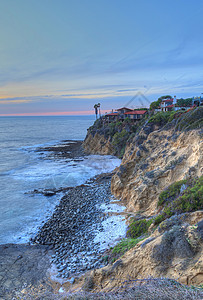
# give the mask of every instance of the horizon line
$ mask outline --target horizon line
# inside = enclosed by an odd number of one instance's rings
[[[91,111],[77,111],[75,112],[45,112],[29,113],[20,113],[4,114],[0,114],[0,117],[11,116],[79,116],[86,115],[86,116],[90,115],[94,115],[95,114]]]
[[[86,116],[95,115],[95,113],[91,110],[87,111],[75,111],[69,112],[71,111],[59,112],[44,112],[28,113],[24,113],[4,114],[0,114],[0,117],[11,116]],[[104,111],[106,112],[101,114],[104,115],[107,113],[111,111],[112,110],[107,109],[107,110]]]

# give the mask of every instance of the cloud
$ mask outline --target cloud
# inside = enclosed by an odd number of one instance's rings
[[[180,68],[186,69],[190,67],[196,68],[202,68],[203,62],[203,56],[202,51],[198,51],[201,49],[203,50],[203,46],[200,41],[199,44],[200,45],[192,46],[187,39],[183,38],[178,45],[169,44],[167,48],[158,48],[160,47],[150,49],[144,53],[135,53],[131,55],[124,58],[116,63],[111,65],[106,71],[113,74],[118,73],[124,73],[133,72],[139,76],[140,72],[153,72],[164,70],[169,70],[174,69],[174,72]]]
[[[100,90],[98,85],[98,90],[88,91],[87,92],[84,88],[84,92],[78,93],[75,90],[75,94],[73,90],[72,89],[72,93],[63,94],[57,93],[58,94],[36,95],[37,96],[32,95],[28,96],[8,97],[1,97],[0,100],[0,104],[8,104],[17,103],[15,104],[27,103],[36,102],[34,103],[40,102],[63,101],[71,100],[76,99],[85,100],[96,99],[109,98],[113,98],[121,96],[125,93],[125,96],[131,96],[135,94],[133,93],[138,91],[138,89],[133,88],[123,89],[121,90],[113,89],[113,87],[117,87],[121,85],[111,85],[113,86],[109,86],[109,90],[102,87],[104,86],[101,86]]]
[[[17,100],[6,100],[0,99],[0,105],[3,104],[10,104],[10,105],[14,104],[18,104],[27,103],[31,101],[29,100],[25,100],[21,99]]]

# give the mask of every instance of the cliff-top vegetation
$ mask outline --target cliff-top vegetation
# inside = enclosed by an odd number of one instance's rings
[[[107,121],[103,118],[97,119],[93,125],[89,128],[88,133],[89,133],[94,136],[96,133],[105,137],[105,139],[110,141],[114,149],[114,153],[111,153],[121,158],[122,158],[124,154],[126,145],[131,142],[136,133],[142,126],[147,119],[147,117],[144,118],[144,119],[137,123],[131,122],[132,121],[128,118],[127,118],[123,121],[119,121],[109,122]]]
[[[131,143],[136,135],[138,135],[141,130],[142,129],[147,127],[147,132],[149,133],[155,130],[167,127],[169,128],[174,127],[175,130],[179,131],[197,129],[201,128],[203,125],[203,107],[199,107],[194,109],[194,108],[187,111],[183,110],[177,111],[162,112],[154,113],[147,114],[144,118],[138,121],[134,121],[127,118],[123,120],[107,121],[104,116],[96,120],[93,125],[89,128],[88,133],[95,137],[96,133],[100,135],[105,137],[106,141],[109,140],[114,150],[113,154],[121,158],[123,157],[125,151],[126,145]]]

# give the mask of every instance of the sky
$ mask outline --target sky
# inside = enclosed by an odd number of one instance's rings
[[[179,97],[200,96],[203,91],[202,83],[203,73],[203,1],[199,0],[152,0],[61,0],[0,0],[0,116],[7,115],[67,115],[94,114],[94,104],[100,103],[102,113],[124,106],[135,108],[147,106],[161,96],[167,94]]]

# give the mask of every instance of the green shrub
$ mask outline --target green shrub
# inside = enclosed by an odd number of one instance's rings
[[[124,123],[126,124],[130,124],[131,123],[131,119],[128,117],[124,119]]]
[[[115,126],[116,128],[116,124],[113,122],[109,124],[109,130],[110,128],[109,132],[110,136],[113,136],[114,135],[116,131]]]
[[[165,190],[161,192],[159,196],[159,200],[157,205],[160,206],[164,204],[165,202],[173,197],[177,196],[180,192],[181,186],[186,183],[186,180],[182,180],[177,182],[176,182],[171,185]]]
[[[158,125],[163,125],[167,123],[171,114],[171,112],[159,112],[155,114],[149,119],[149,123],[153,122],[154,123]]]
[[[187,99],[180,98],[182,99],[177,99],[177,104],[178,106],[182,106],[185,107],[183,106],[187,107],[191,105],[192,105],[192,100],[194,99],[190,98],[185,98]]]
[[[120,151],[119,157],[121,160],[125,152],[125,145]]]
[[[203,119],[195,121],[194,122],[187,126],[187,130],[191,130],[196,129],[203,128]]]
[[[160,214],[154,219],[154,225],[158,225],[159,224],[163,221],[165,220],[165,219],[164,215]]]
[[[199,209],[203,209],[203,176],[190,180],[184,180],[177,182],[170,186],[166,190],[161,193],[159,197],[159,201],[158,205],[164,205],[163,211],[154,220],[154,225],[160,224],[164,220],[172,216],[172,215],[199,210]],[[180,194],[180,189],[183,184],[187,184],[187,188]]]
[[[108,258],[106,261],[103,257],[103,261],[109,262],[107,263],[113,263],[126,252],[130,249],[136,246],[136,244],[145,239],[145,237],[143,238],[136,238],[138,239],[126,238],[122,239],[119,243],[112,248],[110,248],[110,250],[108,254]]]
[[[122,127],[123,123],[121,121],[117,121],[116,123],[116,127],[119,127],[117,128]]]
[[[136,125],[132,125],[131,128],[131,130],[134,134],[137,130],[138,126]]]
[[[160,105],[160,104],[162,101],[162,99],[158,99],[158,100],[151,103],[150,106],[150,110],[157,109]]]
[[[168,118],[168,122],[172,122],[174,118],[180,115],[180,112],[176,113],[178,112],[173,111],[171,112],[170,113],[170,114]]]
[[[112,253],[115,254],[119,254],[120,256],[124,254],[125,252],[134,247],[137,243],[141,241],[141,239],[134,239],[130,238],[126,238],[122,240],[113,248]]]
[[[149,123],[153,122],[154,124],[162,126],[166,124],[171,122],[174,119],[180,116],[183,112],[169,111],[167,112],[159,112],[155,114],[149,119]]]
[[[202,127],[203,123],[203,107],[201,106],[195,109],[191,110],[188,112],[183,113],[181,118],[179,119],[177,124],[176,125],[176,129],[179,130],[183,131],[184,130],[198,129]]]
[[[181,212],[187,212],[196,210],[201,209],[203,208],[203,176],[199,177],[201,178],[195,179],[194,179],[192,183],[183,193],[183,195],[182,195],[176,199],[173,203],[174,208],[178,213]]]
[[[148,229],[152,223],[153,221],[153,219],[148,220],[144,219],[140,220],[135,220],[129,225],[129,229],[127,231],[127,236],[132,237],[130,238],[135,238],[139,237],[144,234],[147,233]]]
[[[100,118],[98,119],[94,122],[93,127],[94,127],[98,129],[102,127],[102,120]]]
[[[119,146],[123,145],[121,146],[125,145],[126,142],[129,136],[129,134],[124,128],[121,132],[117,132],[114,134],[112,142],[113,146],[121,147]]]

